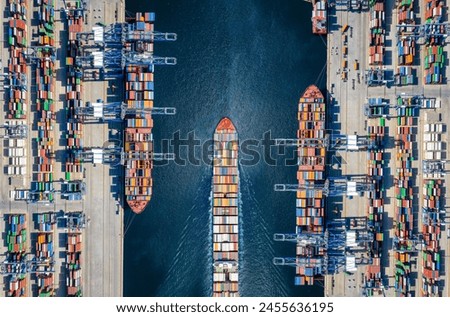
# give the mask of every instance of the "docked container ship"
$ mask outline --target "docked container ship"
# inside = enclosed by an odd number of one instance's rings
[[[312,2],[313,6],[312,15],[312,26],[313,34],[323,35],[327,34],[327,1],[325,0],[313,0]]]
[[[124,158],[125,168],[125,195],[127,203],[133,211],[138,214],[144,210],[151,198],[152,194],[152,180],[151,173],[153,165],[153,139],[152,132],[153,122],[151,114],[151,110],[153,107],[153,97],[154,83],[153,81],[154,65],[137,65],[130,64],[125,67],[125,101],[127,109],[127,114],[125,117],[124,150],[125,154]],[[133,35],[136,41],[130,37],[126,44],[126,49],[153,54],[153,41],[141,41],[140,32],[143,33],[154,31],[154,13],[137,13],[134,21],[129,21],[129,28],[133,31]]]
[[[304,188],[318,184],[323,184],[325,180],[325,176],[326,150],[325,145],[319,141],[325,138],[326,129],[325,124],[326,115],[325,110],[325,101],[322,94],[316,86],[310,85],[305,91],[299,101],[298,108],[298,113],[299,127],[297,137],[299,141],[298,154],[298,168],[297,177],[299,185]],[[324,201],[323,192],[319,190],[314,191],[302,190],[297,190],[296,213],[296,230],[298,234],[303,233],[315,233],[320,234],[324,232]],[[323,247],[309,246],[304,246],[299,243],[296,247],[296,254],[297,258],[307,258],[307,265],[296,268],[295,285],[313,285],[315,276],[321,276],[320,265],[324,251]],[[314,144],[303,142],[311,139],[315,139],[319,142],[313,142]]]
[[[223,118],[217,126],[214,135],[213,186],[212,184],[213,201],[213,297],[239,297],[238,286],[239,236],[239,208],[238,204],[239,190],[238,153],[238,134],[233,124],[229,118]]]

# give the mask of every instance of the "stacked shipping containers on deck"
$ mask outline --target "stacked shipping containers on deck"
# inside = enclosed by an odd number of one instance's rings
[[[398,296],[411,296],[411,254],[408,252],[401,252],[402,249],[408,250],[410,247],[409,241],[413,240],[413,226],[414,222],[413,215],[413,193],[414,179],[412,165],[414,158],[413,154],[414,132],[413,134],[414,119],[413,114],[414,108],[408,107],[397,108],[397,127],[395,140],[396,150],[396,170],[394,179],[396,202],[394,224],[395,226],[394,231],[395,237],[399,240],[397,251],[395,251],[395,288]]]
[[[37,260],[42,261],[42,267],[49,271],[48,273],[44,272],[36,274],[38,291],[37,294],[40,297],[47,297],[54,296],[54,273],[50,272],[50,269],[53,268],[54,248],[54,232],[56,220],[56,215],[53,213],[36,214],[37,220],[36,222],[37,226],[37,232],[36,251],[35,255]]]
[[[144,210],[151,198],[153,182],[151,175],[153,164],[153,137],[152,133],[153,123],[151,112],[153,107],[154,93],[154,65],[149,65],[127,64],[125,70],[125,101],[128,113],[125,118],[126,124],[124,140],[125,146],[125,194],[126,200],[132,210],[136,213],[140,213]],[[153,37],[147,37],[148,32],[153,31],[155,14],[146,12],[148,13],[137,13],[135,21],[129,24],[129,32],[125,46],[126,50],[140,52],[149,54],[153,54]]]
[[[7,233],[6,238],[8,254],[7,255],[7,261],[10,262],[20,263],[25,261],[25,254],[27,251],[27,229],[26,216],[22,214],[14,214],[6,216],[7,222]],[[12,297],[22,297],[26,296],[27,288],[27,281],[26,272],[15,272],[18,274],[11,276],[7,284],[7,296]],[[6,264],[6,271],[9,272],[16,270],[18,266],[11,264]]]
[[[24,55],[24,51],[28,45],[26,18],[28,8],[26,0],[9,0],[9,6],[10,18],[8,32],[8,41],[10,48],[10,57],[8,61],[9,77],[10,83],[9,94],[7,94],[8,108],[7,119],[26,119],[27,103],[27,90],[26,86],[27,66]]]
[[[55,158],[54,157],[54,135],[53,131],[55,120],[54,87],[55,89],[55,67],[54,62],[55,54],[51,46],[55,46],[54,39],[54,0],[38,0],[39,32],[38,30],[39,37],[38,46],[36,50],[37,57],[36,76],[37,89],[36,108],[38,115],[38,135],[36,139],[37,145],[37,155],[36,159],[37,171],[35,174],[32,190],[37,193],[36,200],[53,201],[53,171]]]
[[[83,20],[83,15],[81,9],[81,1],[74,2],[66,2],[66,6],[70,9],[67,14],[68,38],[66,62],[67,72],[66,101],[65,107],[67,115],[67,120],[66,147],[68,150],[68,155],[65,166],[65,179],[68,181],[72,180],[72,173],[82,173],[82,161],[76,156],[76,152],[82,148],[82,130],[83,126],[79,117],[76,113],[76,109],[82,106],[81,94],[82,92],[82,70],[76,66],[76,58],[80,44],[76,34],[82,32]]]
[[[424,50],[425,54],[424,63],[424,84],[439,84],[443,83],[444,74],[445,58],[443,50],[445,39],[442,35],[432,35],[427,38]],[[444,0],[424,0],[425,23],[427,24],[442,23],[443,19],[443,12]],[[445,35],[446,31],[444,25],[435,25],[432,29],[431,34],[438,32]]]
[[[213,262],[213,297],[234,297],[239,296],[238,289],[239,234],[239,182],[238,159],[238,136],[234,126],[228,118],[224,118],[218,125],[214,134],[213,189]]]
[[[408,36],[412,31],[412,27],[408,27],[404,25],[415,25],[414,4],[414,0],[397,0],[397,14],[398,24],[402,27],[397,28],[398,38],[397,46],[398,52],[398,64],[396,78],[396,85],[409,85],[414,84],[414,75],[411,66],[413,65],[416,52],[416,45],[415,38]]]
[[[374,191],[368,191],[368,227],[371,228],[374,239],[372,243],[370,254],[373,259],[373,263],[368,266],[364,280],[366,291],[366,295],[371,296],[374,290],[378,292],[383,289],[381,270],[382,245],[384,240],[383,233],[384,194],[383,172],[384,160],[384,149],[382,149],[384,143],[385,129],[385,118],[379,118],[380,122],[379,125],[368,125],[368,136],[376,145],[375,149],[368,150],[368,174],[374,181]]]
[[[299,127],[297,137],[300,143],[306,139],[325,139],[325,122],[326,116],[325,101],[322,94],[316,86],[309,86],[299,100],[298,109],[298,113]],[[321,190],[314,191],[304,190],[298,190],[296,194],[297,198],[296,203],[296,229],[297,233],[305,232],[321,234],[324,233],[325,209],[325,201]],[[326,149],[323,143],[318,146],[298,146],[298,168],[297,177],[299,185],[306,185],[323,184],[325,177],[325,161]],[[296,267],[295,285],[313,285],[315,276],[320,276],[321,273],[314,264],[310,266]],[[296,247],[296,256],[299,258],[310,258],[311,263],[320,259],[323,255],[324,250],[320,247],[312,246],[304,246],[299,243]]]
[[[142,212],[150,199],[152,194],[152,182],[151,173],[153,165],[152,157],[153,155],[153,137],[152,133],[153,121],[150,113],[130,115],[126,116],[125,142],[125,161],[126,165],[125,176],[125,191],[126,199],[131,208],[137,213]],[[125,94],[127,108],[139,110],[142,109],[151,110],[153,107],[153,66],[149,66],[127,65],[125,75],[126,79],[125,86],[126,89]]]
[[[384,28],[385,18],[385,7],[384,0],[371,0],[369,3],[370,7],[369,18],[369,27],[370,31],[369,44],[369,65],[383,65],[383,61],[385,48],[385,32]]]

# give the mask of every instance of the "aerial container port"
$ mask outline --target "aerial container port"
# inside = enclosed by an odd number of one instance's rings
[[[325,16],[338,18],[327,26],[327,82],[321,98],[313,100],[300,99],[300,106],[306,101],[310,104],[305,113],[298,112],[300,129],[295,139],[276,139],[276,146],[296,146],[298,154],[298,184],[274,184],[275,191],[296,192],[296,204],[291,214],[297,220],[295,233],[275,233],[274,240],[296,243],[296,253],[274,258],[274,264],[292,267],[295,284],[322,286],[325,296],[347,296],[448,297],[450,290],[448,283],[449,269],[445,264],[450,244],[450,228],[444,187],[449,178],[446,168],[448,161],[446,129],[450,119],[448,85],[446,77],[447,23],[443,10],[446,5],[445,1],[396,0],[393,6],[384,0],[340,1],[327,3]],[[318,121],[312,103],[324,103],[323,122]],[[315,134],[300,133],[305,126],[315,130]],[[316,170],[320,165],[315,161],[321,158],[324,151],[323,170]],[[300,174],[302,170],[313,168],[315,173]],[[368,51],[359,49],[362,43],[368,47]],[[313,17],[318,15],[313,1]],[[322,128],[323,134],[316,134]]]
[[[213,276],[212,297],[235,297],[239,296],[239,193],[239,177],[238,156],[239,146],[238,135],[235,127],[229,118],[223,118],[218,124],[214,133],[214,149],[213,166],[212,199],[213,241],[212,245],[213,249]]]

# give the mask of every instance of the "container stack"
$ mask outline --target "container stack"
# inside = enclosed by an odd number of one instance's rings
[[[28,8],[26,0],[9,0],[9,11],[10,15],[8,32],[9,56],[8,64],[9,86],[6,96],[8,103],[7,119],[18,119],[25,120],[27,113],[27,82],[26,78],[27,72],[27,64],[24,56],[24,52],[28,44],[26,17]]]
[[[385,31],[384,27],[385,21],[385,5],[384,0],[371,0],[369,3],[370,7],[369,18],[369,27],[370,31],[369,44],[369,65],[374,66],[379,66],[383,65],[384,54],[385,50]]]
[[[415,84],[416,80],[416,69],[413,68],[409,66],[400,66],[398,67],[397,68],[397,73],[394,77],[395,83],[398,86],[402,86],[411,85]]]
[[[299,100],[298,111],[299,128],[297,134],[300,146],[298,148],[298,164],[297,179],[300,186],[311,186],[323,184],[325,180],[326,146],[322,143],[317,146],[306,143],[310,139],[324,139],[326,126],[326,113],[325,100],[322,94],[316,86],[309,86]],[[322,234],[325,226],[325,200],[322,190],[298,190],[296,196],[296,232],[300,233],[304,232]],[[295,281],[296,285],[313,285],[314,279],[320,275],[316,266],[311,264],[303,267],[297,267]],[[320,259],[324,254],[323,247],[305,246],[299,243],[296,248],[296,256],[299,258]]]
[[[416,43],[415,40],[406,38],[408,39],[400,39],[397,44],[398,52],[398,65],[412,65],[414,61],[415,51],[415,47]]]
[[[327,1],[325,0],[314,0],[312,3],[313,7],[312,14],[312,30],[313,34],[324,35],[328,34],[327,33]]]
[[[414,108],[410,107],[397,108],[397,125],[395,141],[396,149],[396,170],[394,178],[395,192],[396,200],[394,222],[394,233],[396,238],[399,241],[397,251],[395,251],[396,266],[395,275],[395,288],[398,296],[411,296],[410,280],[411,264],[411,254],[399,251],[410,248],[410,242],[413,238],[413,228],[414,224],[413,213],[413,192],[414,180],[412,164],[415,159],[413,153],[414,136],[413,127],[415,123],[413,115]]]
[[[125,102],[127,109],[127,114],[125,118],[126,125],[124,138],[125,184],[125,196],[128,204],[133,211],[139,214],[144,210],[151,198],[153,182],[151,175],[153,164],[153,137],[152,133],[153,121],[151,114],[151,109],[153,108],[154,92],[154,69],[153,65],[138,65],[128,64],[125,68]],[[141,52],[152,55],[154,38],[150,33],[154,28],[155,14],[150,12],[142,13],[137,12],[134,20],[129,22],[129,30],[125,47],[126,50]]]
[[[26,297],[27,280],[26,279],[25,275],[19,275],[19,276],[11,278],[11,279],[8,284],[8,288],[7,295],[9,297]]]
[[[235,297],[239,296],[238,287],[239,238],[239,182],[238,159],[238,135],[236,130],[230,119],[224,117],[218,125],[214,134],[213,189],[213,262],[213,297]]]
[[[7,272],[15,272],[17,275],[11,278],[8,284],[7,291],[7,297],[26,297],[27,281],[25,272],[17,271],[17,264],[24,264],[25,258],[25,254],[27,251],[27,230],[26,215],[22,214],[14,214],[7,216],[7,233],[6,237],[7,247],[7,261],[11,264],[5,264]]]
[[[425,5],[424,9],[425,15],[425,23],[432,25],[430,35],[426,37],[426,41],[424,51],[424,84],[442,84],[444,79],[445,56],[443,50],[445,43],[445,37],[441,34],[446,34],[445,26],[442,24],[443,20],[443,14],[444,0],[425,0]]]
[[[66,279],[66,284],[67,296],[72,297],[81,297],[83,293],[82,292],[82,273],[81,264],[82,242],[82,234],[79,232],[72,232],[67,234],[66,261],[67,274]]]
[[[68,38],[66,64],[67,70],[66,100],[65,107],[67,115],[66,149],[68,150],[68,154],[65,165],[65,178],[68,182],[73,179],[73,173],[82,173],[82,161],[75,155],[82,147],[83,126],[81,118],[76,114],[76,109],[83,106],[81,97],[82,89],[82,70],[76,66],[77,54],[80,44],[76,34],[82,32],[83,20],[83,16],[82,11],[76,9],[81,9],[82,4],[79,0],[74,2],[66,2],[67,7],[73,9],[68,11],[67,22]]]
[[[26,171],[27,162],[26,157],[26,147],[24,139],[8,139],[5,144],[6,152],[6,156],[8,159],[9,164],[7,166],[7,174],[12,177],[17,176],[21,176],[25,175]],[[12,121],[11,124],[19,124],[19,121]]]
[[[55,160],[54,145],[54,135],[53,130],[55,122],[55,107],[54,100],[55,78],[55,64],[54,66],[55,53],[53,49],[48,46],[54,46],[54,0],[42,0],[38,1],[39,25],[38,29],[39,39],[36,51],[37,58],[36,69],[36,80],[37,86],[36,109],[38,113],[37,132],[37,154],[36,159],[37,171],[34,175],[32,188],[36,194],[35,199],[42,201],[53,201],[53,169]]]
[[[56,215],[53,213],[46,213],[42,214],[37,214],[36,225],[37,232],[36,253],[35,252],[36,259],[45,263],[44,267],[49,268],[53,266],[54,250],[54,232],[56,221]],[[36,274],[37,283],[38,289],[37,296],[42,297],[49,297],[54,296],[54,274],[49,272],[50,273],[42,273]]]
[[[419,100],[414,96],[397,96],[396,105],[397,116],[408,117],[415,117],[419,116]]]
[[[373,179],[374,185],[374,191],[367,192],[368,198],[368,205],[367,209],[368,225],[374,238],[372,243],[370,252],[374,262],[368,266],[365,276],[365,286],[368,296],[373,296],[375,291],[377,293],[383,289],[380,261],[382,254],[382,246],[384,238],[383,233],[384,194],[383,173],[383,168],[385,164],[384,159],[384,154],[385,118],[380,118],[378,124],[368,126],[368,137],[377,145],[368,151],[368,175]]]
[[[151,12],[137,12],[134,21],[129,21],[128,26],[127,40],[125,46],[126,51],[133,52],[147,52],[152,54],[154,50],[154,31],[155,13]]]
[[[424,62],[424,84],[441,84],[443,81],[443,71],[445,64],[445,58],[443,50],[443,41],[437,40],[435,43],[427,45],[424,50],[425,57]]]
[[[152,158],[153,154],[153,137],[152,133],[153,121],[151,113],[138,113],[126,116],[125,143],[126,163],[125,178],[125,193],[128,203],[134,205],[141,202],[146,204],[151,198],[153,181],[151,175],[153,164]],[[126,68],[125,96],[128,109],[149,109],[153,108],[153,67],[128,65]]]
[[[440,211],[444,208],[441,204],[443,198],[444,180],[445,175],[444,171],[424,171],[423,175],[422,198],[423,196],[422,217],[422,232],[424,243],[424,248],[422,251],[422,296],[440,296],[439,284],[441,263],[441,248],[440,244],[441,226],[442,225]],[[443,138],[444,125],[441,123],[434,123],[430,124],[424,124],[423,148],[425,160],[440,161],[444,158],[443,154],[445,146],[442,140]]]
[[[415,83],[416,77],[416,71],[410,67],[414,64],[414,60],[416,53],[416,42],[414,38],[409,35],[413,32],[413,30],[415,23],[414,4],[414,0],[397,0],[397,25],[401,27],[397,27],[398,39],[397,45],[398,57],[398,62],[397,73],[395,76],[395,83],[399,86],[411,85]]]

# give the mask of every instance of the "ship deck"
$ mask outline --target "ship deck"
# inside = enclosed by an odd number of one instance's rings
[[[213,297],[234,297],[239,296],[239,194],[238,150],[238,138],[236,130],[232,122],[227,118],[223,118],[216,128],[214,135],[214,151],[212,199],[213,203],[212,209],[213,231],[212,237],[213,259]]]

